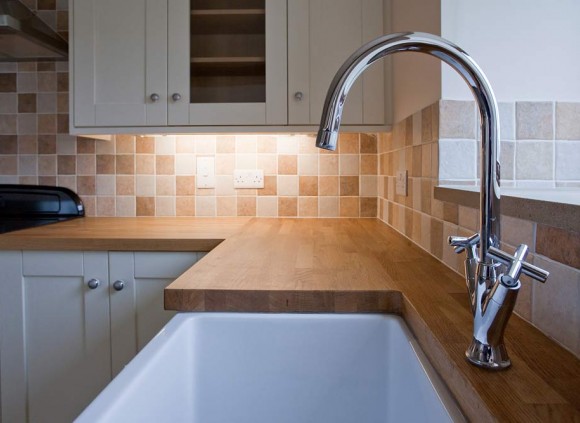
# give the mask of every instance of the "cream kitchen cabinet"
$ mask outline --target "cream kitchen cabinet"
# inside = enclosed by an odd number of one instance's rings
[[[320,124],[323,105],[329,85],[339,68],[350,55],[364,43],[383,35],[383,0],[290,0],[288,4],[288,81],[289,125]],[[348,94],[342,121],[346,125],[385,125],[385,111],[384,64],[380,61],[367,70],[355,83]]]
[[[0,372],[2,422],[49,421],[72,421],[84,408],[174,314],[163,310],[163,288],[198,260],[199,254],[194,252],[96,252],[2,251],[0,255],[0,350],[1,363]]]
[[[88,128],[111,128],[110,132],[119,133],[131,127],[151,127],[159,130],[196,125],[281,125],[287,124],[286,75],[287,70],[286,31],[286,0],[249,0],[242,3],[235,0],[70,0],[70,10],[72,59],[71,64],[71,133],[81,133]]]

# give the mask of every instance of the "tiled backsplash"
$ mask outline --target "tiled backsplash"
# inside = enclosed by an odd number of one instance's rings
[[[464,273],[464,257],[455,253],[446,243],[448,235],[470,236],[479,229],[479,210],[437,200],[433,194],[433,188],[438,182],[438,174],[449,171],[449,167],[455,165],[475,176],[475,149],[462,148],[469,143],[463,140],[476,137],[473,103],[442,101],[426,108],[394,126],[392,134],[379,134],[379,217],[384,221],[460,274]],[[528,260],[550,272],[550,276],[545,285],[524,277],[516,308],[516,312],[580,357],[580,234],[502,215],[502,232],[503,248],[512,253],[520,243],[526,243],[531,248]],[[409,170],[408,196],[395,195],[395,177],[397,170]],[[571,125],[555,130],[562,137],[580,139],[577,126]],[[538,108],[537,103],[517,103],[521,114],[528,115]],[[538,137],[535,132],[526,130],[519,119],[520,127],[512,126],[511,134],[518,132],[528,138]],[[450,162],[441,156],[447,152],[471,155],[468,164],[465,157]],[[580,110],[557,104],[561,113],[580,115]],[[529,124],[546,131],[542,137],[550,135],[537,115]],[[450,143],[459,138],[457,144],[447,150],[438,144]],[[545,112],[548,126],[553,123],[552,113]],[[543,144],[555,145],[557,152],[559,142],[541,140]],[[502,106],[502,114],[509,113],[509,106]],[[516,145],[516,157],[520,139],[511,142]],[[510,134],[509,126],[504,128],[504,134]],[[529,141],[521,140],[524,149]],[[569,142],[580,144],[580,140]]]
[[[501,129],[501,150],[500,154],[502,187],[534,188],[580,187],[580,103],[552,102],[517,102],[499,104]],[[478,185],[479,122],[474,102],[441,100],[440,169],[441,184]]]

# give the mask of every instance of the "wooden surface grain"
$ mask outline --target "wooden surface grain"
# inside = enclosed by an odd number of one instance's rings
[[[470,421],[580,422],[580,360],[516,315],[512,316],[506,332],[506,343],[513,365],[509,370],[501,372],[486,371],[467,364],[463,354],[471,339],[472,319],[463,278],[381,222],[371,219],[253,219],[241,231],[226,240],[164,290],[166,308],[184,311],[311,312],[388,312],[402,315],[435,367],[447,384]]]
[[[108,218],[102,217],[96,218],[87,217],[8,233],[0,235],[0,250],[12,250],[17,249],[107,251],[115,250],[136,251],[210,251],[225,239],[238,232],[250,219],[246,218],[186,218],[172,217]]]
[[[388,312],[402,315],[428,357],[455,397],[470,421],[559,422],[580,422],[580,360],[514,314],[510,320],[506,332],[506,343],[513,365],[506,371],[495,373],[479,369],[465,362],[464,352],[471,339],[472,320],[463,278],[377,219],[291,219],[137,218],[86,218],[53,225],[0,235],[0,249],[99,250],[181,250],[212,251],[165,289],[165,308],[184,311],[329,312]]]

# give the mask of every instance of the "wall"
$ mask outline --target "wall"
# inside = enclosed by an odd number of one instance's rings
[[[553,101],[580,102],[580,79],[578,75],[580,56],[576,54],[580,32],[578,21],[580,14],[580,2],[573,0],[560,0],[553,2],[521,0],[491,0],[486,2],[458,0],[441,0],[441,35],[459,45],[473,57],[486,74],[499,101]],[[445,65],[442,71],[442,99],[471,100],[472,96],[461,79]]]
[[[449,235],[469,236],[478,230],[479,210],[434,199],[433,191],[443,168],[439,162],[440,143],[446,142],[440,137],[459,131],[474,131],[475,120],[471,103],[442,101],[427,107],[394,125],[392,134],[379,134],[379,218],[457,272],[463,274],[463,255],[458,255],[445,243]],[[531,249],[527,260],[551,273],[546,285],[522,277],[523,285],[516,306],[517,313],[580,357],[580,262],[580,234],[502,215],[502,248],[513,253],[515,246],[525,242]],[[408,196],[395,195],[395,180],[396,170],[409,170]],[[535,131],[536,126],[524,126]],[[468,167],[474,167],[472,161]],[[458,123],[466,124],[463,128]]]

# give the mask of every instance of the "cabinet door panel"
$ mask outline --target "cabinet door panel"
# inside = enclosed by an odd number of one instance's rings
[[[330,83],[340,67],[349,56],[365,42],[382,35],[382,2],[378,0],[298,0],[289,3],[288,20],[289,83],[289,124],[318,124],[321,118],[322,108]],[[377,63],[360,76],[349,92],[342,121],[345,124],[384,124],[384,68],[382,63]],[[293,96],[298,92],[302,93],[302,99],[298,100]]]
[[[89,126],[141,126],[166,124],[166,49],[166,0],[125,0],[121,2],[114,0],[76,0],[72,5],[73,28],[74,94],[74,123],[76,127]],[[154,93],[159,94],[159,101],[154,102],[148,97]]]
[[[41,252],[18,252],[24,259],[24,272],[7,272],[11,275],[1,281],[2,297],[9,296],[20,301],[12,305],[2,304],[1,320],[10,322],[10,330],[3,334],[2,354],[3,358],[2,391],[2,412],[7,421],[31,421],[72,421],[106,385],[111,378],[110,353],[107,253],[90,253],[85,256],[77,252],[65,252],[49,253],[45,258]],[[102,283],[95,289],[89,289],[87,283],[90,278],[97,278]],[[52,270],[45,266],[53,262]],[[26,273],[27,268],[32,270],[31,274]],[[40,274],[41,268],[45,268],[44,274]],[[15,354],[21,354],[22,358],[16,358]],[[70,269],[81,270],[74,273]]]

